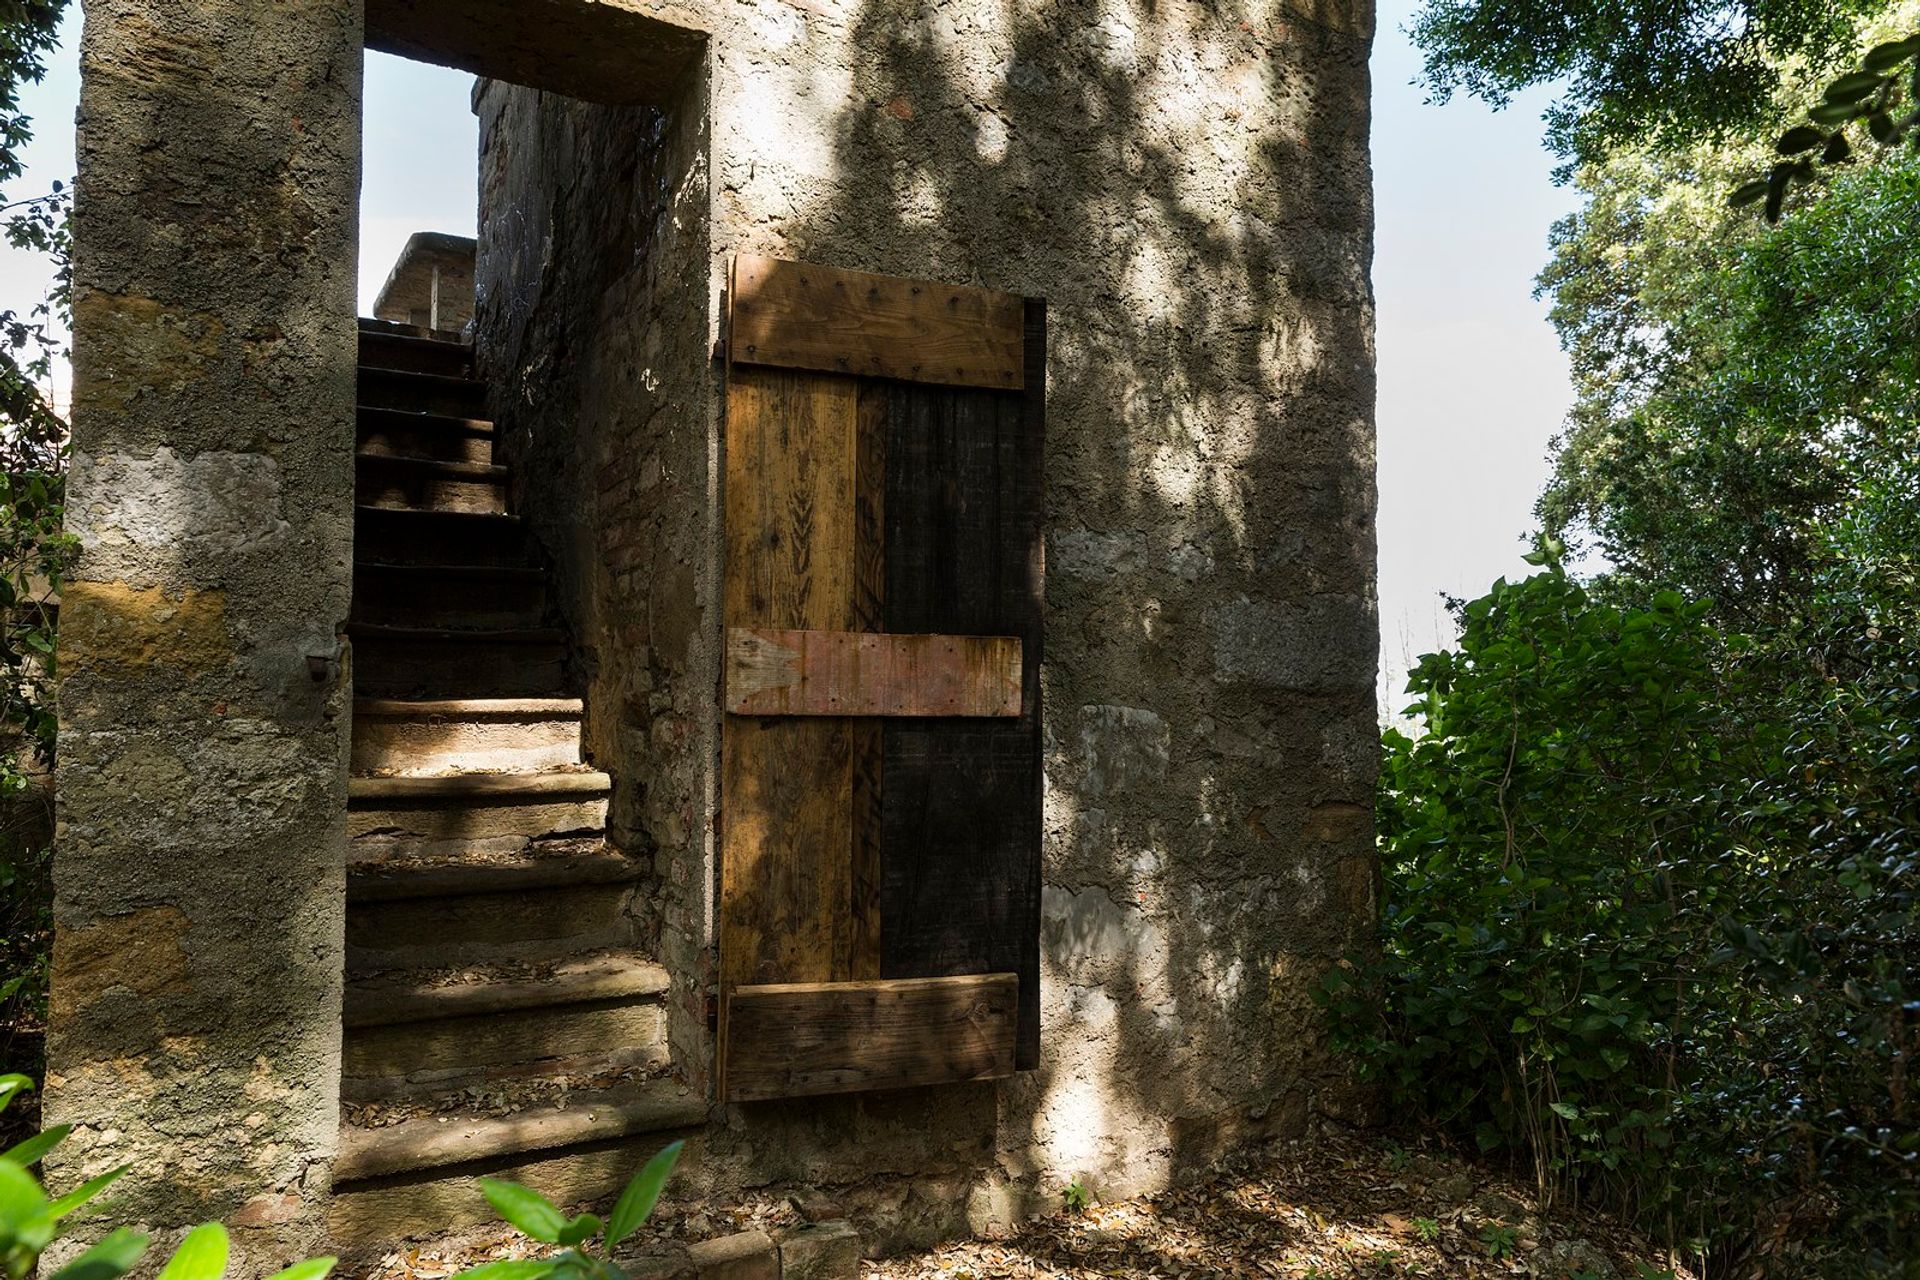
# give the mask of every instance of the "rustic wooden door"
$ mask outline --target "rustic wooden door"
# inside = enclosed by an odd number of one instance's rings
[[[745,256],[734,261],[729,288],[724,617],[727,633],[722,752],[719,1079],[722,1096],[736,1101],[992,1078],[1035,1066],[1039,1050],[1038,930],[1042,796],[1039,679],[1043,606],[1042,499],[1045,343],[1044,304],[1008,294]]]

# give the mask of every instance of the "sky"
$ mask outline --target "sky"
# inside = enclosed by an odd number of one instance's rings
[[[1421,61],[1402,31],[1416,0],[1383,0],[1373,63],[1377,243],[1375,263],[1379,373],[1379,566],[1383,711],[1397,711],[1409,662],[1453,638],[1440,595],[1477,596],[1499,575],[1519,576],[1548,444],[1570,401],[1566,365],[1541,303],[1531,298],[1532,280],[1545,262],[1550,224],[1576,206],[1572,193],[1551,184],[1552,159],[1539,144],[1546,91],[1525,94],[1501,113],[1465,96],[1436,107],[1414,83]],[[471,76],[371,53],[367,56],[359,305],[365,313],[410,232],[427,229],[472,235],[475,221],[476,124],[467,104]],[[79,9],[74,5],[46,80],[21,94],[38,125],[10,198],[39,193],[72,174]],[[0,305],[27,307],[44,295],[48,270],[33,257],[0,245]]]

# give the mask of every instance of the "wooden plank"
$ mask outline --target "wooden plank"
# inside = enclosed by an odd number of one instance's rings
[[[741,254],[735,259],[730,290],[729,360],[736,364],[768,365],[961,386],[1019,390],[1025,386],[1024,300],[1015,295],[970,286],[940,284]]]
[[[889,438],[887,630],[1015,635],[1023,641],[1022,717],[1016,721],[886,721],[883,772],[882,976],[895,978],[1010,971],[1020,976],[1018,1066],[1029,1070],[1038,1060],[1040,847],[1042,807],[1039,686],[1044,586],[1041,544],[1044,407],[1044,312],[1034,303],[1027,328],[1034,384],[1018,397],[894,384]]]
[[[849,976],[863,981],[880,977],[881,947],[880,909],[883,821],[881,802],[884,753],[883,725],[879,719],[867,718],[853,722],[851,906],[853,934]],[[859,631],[876,632],[884,629],[885,564],[884,539],[888,394],[885,383],[865,379],[860,385],[856,432],[856,543],[854,625]]]
[[[1018,717],[1022,712],[1022,646],[1019,637],[915,635],[737,627],[729,629],[726,668],[726,710],[738,716]]]
[[[729,1040],[733,1047],[727,1076],[730,1100],[744,1101],[1002,1078],[1013,1072],[1019,979],[1013,972],[958,977],[838,983],[758,985],[736,988],[729,1006]]]
[[[723,989],[742,983],[840,980],[852,975],[851,882],[853,743],[850,721],[828,718],[768,720],[729,720],[722,741],[720,964]],[[856,559],[855,468],[857,390],[852,379],[739,367],[728,384],[724,615],[729,625],[845,629],[852,625]]]

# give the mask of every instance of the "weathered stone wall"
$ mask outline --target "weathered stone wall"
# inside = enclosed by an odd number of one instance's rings
[[[675,1045],[682,1071],[704,1079],[711,1047],[693,1001],[707,980],[713,841],[716,378],[707,363],[727,257],[743,250],[1012,290],[1049,299],[1047,770],[1042,1069],[1006,1084],[723,1110],[688,1176],[711,1189],[804,1187],[893,1243],[1011,1222],[1080,1174],[1103,1194],[1147,1189],[1242,1138],[1297,1130],[1345,1100],[1339,1074],[1319,1050],[1309,989],[1372,912],[1371,794],[1375,771],[1371,231],[1366,62],[1372,14],[1358,5],[1071,0],[1047,6],[872,0],[634,2],[634,7],[712,33],[703,72],[663,116],[622,115],[520,90],[483,96],[482,349],[503,380],[528,502],[567,571],[569,612],[591,657],[595,761],[619,777],[618,825],[658,860],[661,945],[683,988]]]
[[[516,503],[550,553],[587,698],[587,758],[615,778],[607,838],[632,854],[654,858],[644,933],[673,977],[670,1029],[678,1066],[695,1085],[704,1082],[713,763],[717,750],[718,631],[711,605],[718,567],[716,423],[717,375],[709,363],[707,114],[704,67],[694,67],[662,108],[603,106],[489,81],[475,91],[482,154],[476,353],[489,386],[504,458],[517,467]]]
[[[119,1219],[169,1228],[216,1215],[237,1226],[243,1253],[282,1258],[319,1243],[322,1196],[337,1126],[348,676],[337,657],[348,608],[353,491],[354,241],[361,53],[358,4],[332,0],[275,4],[273,22],[253,0],[88,0],[83,42],[75,244],[74,438],[68,526],[84,545],[79,571],[63,595],[55,941],[46,1115],[79,1126],[49,1169],[57,1186],[126,1161],[135,1166],[116,1190]]]

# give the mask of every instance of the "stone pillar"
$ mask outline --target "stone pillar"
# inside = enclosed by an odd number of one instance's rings
[[[47,1119],[78,1126],[49,1172],[56,1185],[129,1161],[108,1217],[164,1232],[208,1218],[229,1222],[249,1271],[318,1245],[338,1110],[345,786],[350,680],[340,641],[350,595],[361,5],[349,0],[89,0],[83,41],[76,219],[74,442],[68,527],[83,543],[82,565],[64,597],[55,938]]]

